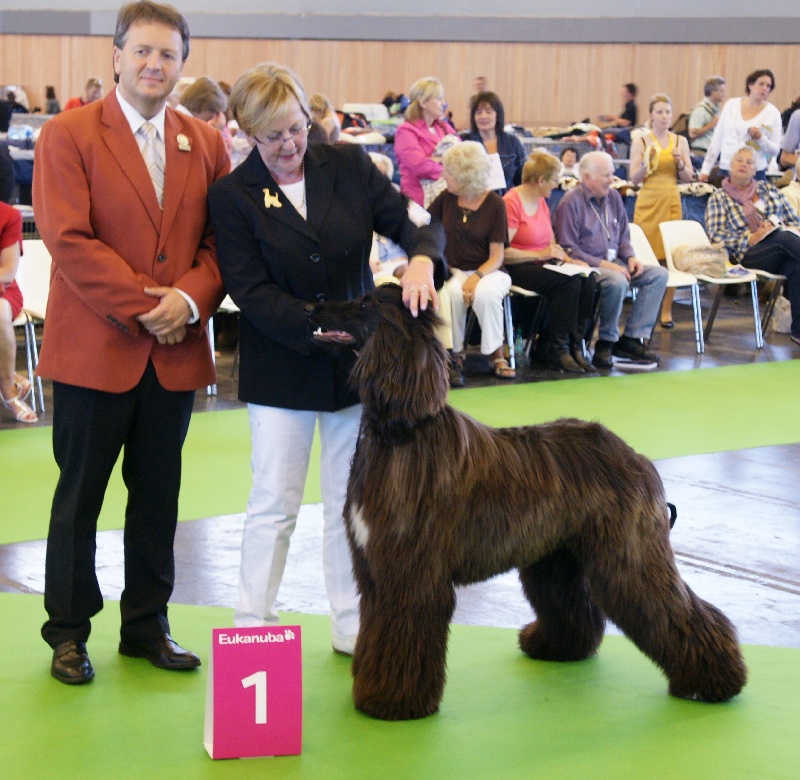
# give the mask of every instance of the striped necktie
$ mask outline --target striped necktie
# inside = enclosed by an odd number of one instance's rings
[[[155,189],[159,204],[163,209],[163,194],[165,173],[164,172],[165,166],[160,152],[156,144],[156,138],[157,132],[155,126],[149,122],[145,122],[141,127],[139,131],[144,140],[144,144],[142,148],[142,154]]]

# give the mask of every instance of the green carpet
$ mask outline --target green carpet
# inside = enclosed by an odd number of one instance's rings
[[[38,637],[42,599],[32,596],[0,594],[0,622],[14,628],[15,642],[4,643],[6,655],[0,671],[3,699],[0,716],[4,780],[51,778],[207,778],[250,777],[367,780],[419,779],[590,778],[707,779],[797,778],[800,765],[800,649],[746,646],[750,680],[742,695],[726,705],[697,704],[668,697],[663,675],[623,637],[607,637],[594,660],[573,664],[534,663],[518,652],[515,630],[453,626],[449,652],[449,678],[440,714],[421,721],[392,724],[371,720],[352,709],[349,660],[331,653],[326,616],[285,615],[289,624],[300,623],[303,632],[304,710],[303,752],[300,756],[212,762],[202,746],[207,666],[192,673],[172,673],[117,655],[118,609],[114,601],[96,618],[90,647],[97,678],[89,685],[69,688],[48,677],[49,650]],[[231,610],[177,606],[171,608],[172,627],[179,640],[208,658],[211,628],[230,626]]]
[[[450,395],[453,405],[484,422],[498,426],[531,424],[569,415],[602,422],[626,439],[634,448],[655,459],[800,442],[800,408],[787,388],[800,387],[800,360],[719,368],[513,385],[461,390]],[[245,409],[194,415],[184,451],[184,480],[180,503],[181,520],[244,512],[250,483],[249,428]],[[3,517],[0,521],[0,544],[46,537],[50,504],[57,473],[51,454],[51,428],[0,430],[0,494],[4,499]],[[99,525],[101,529],[121,528],[126,494],[118,470],[110,483]],[[318,456],[315,452],[304,498],[305,503],[319,502]]]

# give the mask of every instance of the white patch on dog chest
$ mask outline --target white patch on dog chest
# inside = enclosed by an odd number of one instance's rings
[[[357,507],[351,511],[350,520],[350,525],[353,536],[358,547],[363,549],[367,544],[369,536],[369,530],[364,521],[361,508]]]

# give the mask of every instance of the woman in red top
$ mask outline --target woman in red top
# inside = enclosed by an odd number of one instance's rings
[[[594,274],[585,275],[568,275],[546,268],[545,264],[570,264],[565,268],[588,267],[580,261],[573,261],[555,241],[547,200],[558,181],[561,164],[557,158],[545,152],[533,152],[523,166],[521,184],[507,192],[504,198],[507,213],[510,245],[506,251],[505,263],[514,284],[545,296],[550,304],[549,328],[550,340],[545,353],[546,364],[555,370],[573,373],[594,373],[594,368],[583,356],[582,341],[591,316],[595,290]]]
[[[21,215],[17,210],[0,201],[0,401],[14,416],[18,422],[29,423],[37,423],[37,415],[24,400],[31,391],[31,383],[23,377],[15,373],[16,357],[16,339],[13,328],[13,322],[22,309],[22,295],[14,279],[21,254]]]

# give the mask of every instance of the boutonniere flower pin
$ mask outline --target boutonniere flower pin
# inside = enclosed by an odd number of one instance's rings
[[[279,199],[278,194],[272,194],[268,188],[263,189],[264,197],[264,204],[267,209],[273,206],[277,208],[281,208],[282,204]]]
[[[188,152],[191,151],[191,140],[187,136],[182,134],[178,134],[176,139],[178,144],[178,147],[180,151]]]

